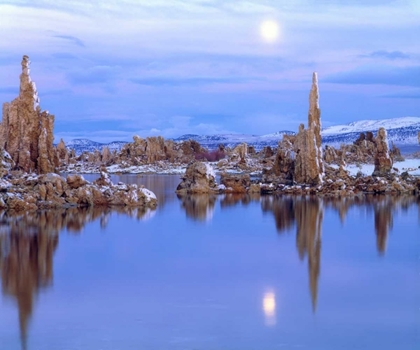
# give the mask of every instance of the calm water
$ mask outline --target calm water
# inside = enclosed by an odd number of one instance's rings
[[[296,349],[420,349],[420,199],[413,197],[374,197],[361,200],[326,201],[314,198],[227,196],[193,196],[178,198],[174,192],[179,176],[114,176],[121,181],[142,183],[157,193],[160,203],[156,211],[115,211],[94,209],[44,212],[35,216],[13,217],[0,213],[0,264],[2,291],[0,306],[0,349],[103,349],[245,350]]]

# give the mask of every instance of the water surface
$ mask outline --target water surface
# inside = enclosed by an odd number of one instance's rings
[[[420,199],[416,197],[370,197],[335,201],[316,198],[261,196],[177,196],[174,192],[180,176],[151,175],[143,176],[123,175],[112,180],[144,184],[158,194],[159,206],[156,211],[131,210],[73,209],[18,216],[7,213],[0,214],[0,264],[2,291],[0,306],[0,349],[192,349],[416,349],[420,343],[420,240]]]

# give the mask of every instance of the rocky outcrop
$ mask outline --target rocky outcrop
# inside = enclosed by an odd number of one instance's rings
[[[391,157],[393,163],[396,162],[404,161],[405,160],[401,153],[400,149],[392,142],[392,146],[390,150],[389,149],[389,153]]]
[[[370,164],[375,163],[375,159],[378,152],[378,145],[381,147],[374,136],[372,132],[368,132],[364,133],[362,132],[353,144],[342,144],[340,148],[336,149],[331,146],[326,146],[324,152],[324,160],[326,164],[339,164],[344,161],[345,163],[352,164]],[[399,148],[392,142],[392,148],[388,151],[392,161],[393,162],[403,161],[404,159]]]
[[[294,180],[298,183],[303,183],[313,185],[317,185],[322,183],[323,173],[324,172],[323,161],[321,139],[321,125],[318,87],[317,74],[313,72],[312,87],[310,93],[309,103],[308,124],[308,129],[305,129],[303,124],[300,125],[298,134],[294,143],[295,158],[294,175]]]
[[[246,143],[242,143],[242,144],[237,145],[232,151],[230,158],[235,161],[237,161],[243,163],[245,162],[245,158],[247,157],[248,153],[248,147]]]
[[[309,98],[308,127],[306,130],[303,124],[300,125],[298,134],[294,136],[288,135],[284,135],[283,140],[279,143],[273,167],[264,169],[263,174],[263,182],[280,182],[287,185],[294,183],[305,184],[312,186],[317,186],[322,184],[324,171],[321,132],[321,125],[317,74],[313,72],[312,86]],[[268,187],[266,191],[271,191],[272,187]]]
[[[171,140],[166,140],[162,137],[149,137],[145,139],[141,138],[138,136],[133,136],[133,142],[125,145],[121,150],[116,157],[113,157],[113,163],[122,166],[136,166],[150,164],[156,164],[161,162],[178,163],[188,163],[195,160],[200,155],[206,152],[197,141],[189,140],[180,143],[176,143]]]
[[[220,179],[221,184],[225,187],[225,193],[247,193],[251,186],[251,184],[250,175],[248,174],[238,175],[240,174],[231,174],[223,173],[221,176],[221,181]]]
[[[285,138],[279,143],[275,159],[274,164],[271,170],[265,174],[268,175],[273,175],[278,178],[282,179],[285,183],[292,182],[294,177],[295,167],[295,151],[294,151],[292,142],[289,138]]]
[[[88,182],[80,175],[69,175],[66,179],[56,174],[50,173],[41,175],[31,174],[25,174],[0,180],[0,208],[21,211],[56,208],[99,206],[122,206],[152,208],[156,207],[157,203],[156,196],[150,191],[143,187],[132,184],[119,183],[116,185],[111,182],[108,174],[103,172],[98,180],[93,183]]]
[[[46,173],[54,171],[54,158],[55,154],[53,146],[53,136],[54,116],[45,111],[41,111],[39,104],[39,100],[35,84],[31,79],[30,74],[30,64],[29,57],[25,55],[22,61],[22,72],[20,76],[20,89],[19,96],[10,103],[3,104],[3,117],[0,130],[2,137],[0,145],[9,153],[15,163],[15,167],[26,172],[30,172],[35,171],[39,173]]]
[[[385,176],[389,175],[392,168],[393,163],[389,153],[389,148],[388,144],[387,133],[384,128],[380,128],[375,139],[376,148],[375,161],[375,168],[372,176]]]
[[[62,138],[60,141],[57,145],[56,147],[57,163],[56,167],[64,166],[68,166],[70,164],[70,160],[72,153],[68,151],[68,150]]]
[[[182,182],[177,186],[176,192],[180,194],[188,194],[211,193],[217,193],[219,189],[216,182],[215,175],[213,168],[207,163],[199,162],[194,162],[189,165],[186,170],[185,174],[182,178]]]

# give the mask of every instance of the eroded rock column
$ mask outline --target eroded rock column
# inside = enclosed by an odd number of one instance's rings
[[[313,73],[312,86],[309,99],[308,129],[305,129],[303,124],[300,125],[298,134],[294,143],[294,148],[296,156],[295,160],[294,179],[297,183],[304,183],[312,185],[317,185],[322,183],[324,169],[322,152],[321,125],[317,74]]]
[[[25,55],[22,60],[22,72],[20,76],[20,89],[19,96],[10,103],[3,104],[3,116],[1,130],[2,137],[1,144],[10,155],[15,163],[15,167],[26,172],[36,171],[40,173],[45,173],[54,171],[54,159],[53,136],[54,116],[49,114],[47,111],[42,112],[39,104],[39,100],[35,83],[31,80],[30,73],[30,64],[29,57]]]
[[[375,163],[375,168],[372,176],[385,176],[389,174],[392,168],[393,163],[389,153],[389,148],[387,136],[387,132],[384,128],[380,128],[375,139],[376,146]]]

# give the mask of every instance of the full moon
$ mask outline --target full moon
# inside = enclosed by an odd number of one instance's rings
[[[279,26],[277,22],[271,20],[267,20],[263,22],[262,23],[260,27],[260,33],[263,39],[268,42],[272,42],[276,41],[279,35]]]

